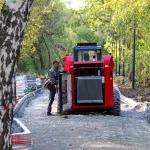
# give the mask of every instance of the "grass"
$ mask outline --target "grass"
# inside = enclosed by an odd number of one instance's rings
[[[32,90],[28,89],[24,91],[26,96],[28,94],[34,91]]]

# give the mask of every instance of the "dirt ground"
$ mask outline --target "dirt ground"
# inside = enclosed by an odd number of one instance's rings
[[[60,116],[55,113],[56,111],[57,101],[54,102],[53,107],[53,112],[54,116],[46,116],[46,112],[48,103],[48,93],[43,91],[37,98],[33,99],[28,108],[25,109],[24,117],[20,119],[28,128],[32,133],[33,144],[32,147],[33,150],[43,150],[41,149],[48,150],[149,150],[150,146],[150,127],[145,119],[141,119],[137,116],[145,115],[138,108],[134,107],[130,109],[127,105],[132,105],[132,102],[128,103],[122,104],[122,109],[121,116],[117,117],[108,115],[99,115],[101,114],[93,115],[69,115],[67,119],[63,116]],[[135,110],[138,109],[138,111]]]
[[[123,95],[127,97],[132,98],[136,101],[139,102],[147,102],[145,101],[150,102],[150,88],[144,87],[137,87],[134,89],[133,89],[129,87],[127,87],[123,85],[118,85],[118,87],[120,91]]]

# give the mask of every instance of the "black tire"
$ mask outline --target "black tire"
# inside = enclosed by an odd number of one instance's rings
[[[119,92],[115,87],[114,89],[114,109],[112,111],[113,115],[116,116],[120,116],[121,108],[120,96]]]

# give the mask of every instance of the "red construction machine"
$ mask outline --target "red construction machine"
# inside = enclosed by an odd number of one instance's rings
[[[106,111],[111,112],[115,115],[120,115],[120,99],[119,92],[113,88],[113,69],[114,65],[113,60],[113,56],[109,54],[110,55],[104,55],[102,58],[102,48],[95,43],[78,43],[73,49],[74,56],[68,55],[64,56],[64,70],[61,74],[60,72],[59,81],[59,90],[58,111],[59,113],[66,112],[89,112]]]

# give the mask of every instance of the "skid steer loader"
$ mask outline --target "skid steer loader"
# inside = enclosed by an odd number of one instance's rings
[[[63,59],[63,64],[64,70],[60,73],[59,78],[59,90],[58,111],[59,113],[66,112],[83,112],[83,111],[87,112],[92,111],[90,112],[104,111],[104,110],[112,113],[117,116],[120,115],[120,99],[119,92],[113,88],[113,69],[114,65],[113,61],[113,57],[111,54],[102,56],[102,48],[95,43],[78,43],[73,49],[73,56],[67,54]]]

